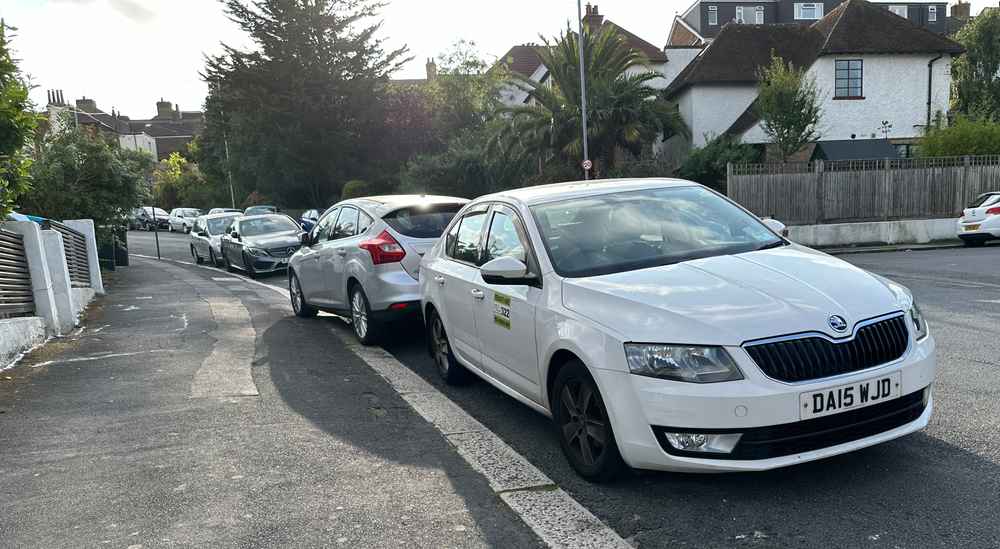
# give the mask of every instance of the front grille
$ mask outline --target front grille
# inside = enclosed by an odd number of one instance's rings
[[[766,343],[745,345],[746,351],[767,376],[778,381],[794,382],[818,379],[863,370],[893,361],[901,357],[908,347],[908,331],[904,316],[900,315],[859,328],[853,339],[835,343],[822,337],[812,336]]]
[[[744,429],[692,429],[654,426],[653,430],[664,451],[673,455],[725,460],[758,460],[797,454],[847,443],[872,436],[903,426],[920,418],[925,409],[924,392],[929,391],[930,387],[887,402],[837,414],[803,421],[772,426]],[[672,447],[665,436],[666,432],[720,433],[743,433],[739,442],[731,454],[709,454],[678,450]]]
[[[297,247],[283,247],[281,248],[275,248],[267,250],[269,255],[280,258],[292,256],[297,250]]]

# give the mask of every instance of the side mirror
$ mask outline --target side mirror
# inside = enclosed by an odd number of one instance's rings
[[[203,238],[208,238],[208,231],[198,231],[198,236],[205,237]]]
[[[775,219],[770,218],[766,218],[761,221],[775,233],[787,238],[789,233],[789,232],[785,224]]]
[[[238,241],[241,240],[239,233],[234,231],[234,232],[231,233],[231,238]]]
[[[492,260],[484,264],[480,269],[481,275],[483,279],[487,284],[496,285],[530,285],[536,283],[538,279],[537,276],[528,273],[527,266],[521,261],[512,257],[501,257]]]

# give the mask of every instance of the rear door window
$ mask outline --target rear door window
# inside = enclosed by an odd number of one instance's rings
[[[446,244],[447,254],[455,260],[478,266],[481,264],[480,257],[480,244],[483,230],[487,217],[487,211],[479,211],[466,214],[449,234]]]
[[[455,215],[465,204],[437,204],[429,206],[420,206],[404,208],[386,214],[383,218],[390,227],[400,234],[412,238],[439,238]]]

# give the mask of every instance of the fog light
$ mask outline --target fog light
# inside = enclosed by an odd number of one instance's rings
[[[670,433],[668,432],[663,434],[669,443],[674,449],[690,452],[719,453],[731,453],[741,438],[741,433],[714,434],[692,433]]]

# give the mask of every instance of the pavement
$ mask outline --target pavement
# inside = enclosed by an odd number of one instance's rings
[[[922,306],[938,345],[939,372],[935,385],[935,415],[926,431],[844,456],[765,473],[718,475],[690,475],[635,471],[613,485],[591,485],[574,474],[560,452],[549,421],[482,382],[459,388],[442,385],[424,349],[419,325],[400,326],[383,349],[407,371],[439,391],[621,537],[637,547],[953,547],[1000,548],[1000,522],[993,518],[1000,507],[1000,330],[1000,245],[974,249],[939,249],[841,255],[842,259],[910,286]],[[343,330],[343,322],[331,317],[303,323],[267,304],[268,312],[255,312],[274,289],[252,284],[257,301],[246,302],[258,334],[266,324],[257,319],[263,314],[289,329],[277,332],[281,341],[258,336],[258,345],[271,343],[273,352],[257,349],[256,361],[290,353],[308,365],[351,348],[328,340],[320,354],[298,346],[316,345],[317,324]],[[321,367],[285,364],[279,369],[266,361],[252,370],[263,400],[269,394],[268,385],[284,385],[283,398],[270,401],[270,405],[293,409],[306,419],[346,397],[331,379],[317,383],[278,384],[283,372],[324,371]],[[44,428],[16,440],[32,449],[21,453],[23,476],[46,469],[33,466],[37,455],[49,461],[72,451],[64,447],[80,438],[51,439]],[[39,508],[39,486],[20,484],[14,488],[0,487],[0,517],[23,517]],[[536,538],[492,537],[472,510],[476,544],[518,547],[537,543]],[[346,436],[332,424],[313,440],[319,445],[357,444],[367,448],[361,427]],[[184,237],[161,234],[161,251],[176,261],[190,261]],[[10,479],[9,461],[8,414],[0,414],[0,474]],[[512,533],[524,527],[504,508],[468,504],[479,499],[468,494],[459,499],[481,513],[498,513],[496,521],[508,517]],[[151,241],[140,233],[131,233],[132,251],[149,254]],[[46,420],[45,406],[38,405],[34,423],[70,421],[70,412]],[[54,513],[51,517],[53,533],[74,531]],[[0,519],[0,539],[36,540],[28,535],[13,539]],[[46,489],[69,490],[73,479],[64,478]],[[281,288],[285,278],[277,275],[258,282]],[[0,407],[7,407],[9,387],[0,384]],[[229,455],[230,469],[242,466],[242,454]],[[10,493],[26,501],[12,514]],[[306,458],[301,466],[289,463],[287,471],[316,467]],[[239,497],[253,501],[256,493],[233,490]],[[159,342],[159,336],[142,340],[143,349]],[[48,385],[32,392],[30,399],[41,398]],[[189,269],[166,261],[164,269]],[[219,433],[213,443],[233,442]],[[135,498],[136,508],[148,504],[145,499]],[[475,476],[462,477],[462,482],[476,482]],[[113,288],[109,300],[121,300]],[[58,541],[54,534],[38,540]],[[381,387],[374,380],[368,391]]]

